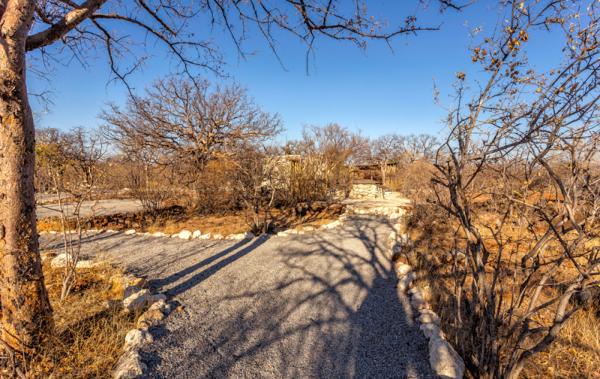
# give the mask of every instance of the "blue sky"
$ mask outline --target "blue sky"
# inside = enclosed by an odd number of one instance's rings
[[[483,0],[459,13],[450,11],[441,14],[434,8],[420,12],[422,22],[441,26],[441,30],[400,37],[392,41],[393,52],[382,42],[370,41],[366,50],[362,50],[349,43],[320,39],[316,45],[307,70],[305,58],[307,49],[295,38],[286,34],[278,34],[278,52],[286,68],[281,66],[261,37],[251,35],[244,48],[255,53],[244,59],[240,58],[227,36],[218,29],[211,34],[228,61],[224,69],[229,78],[216,77],[208,72],[198,71],[199,74],[214,82],[230,82],[234,80],[247,88],[250,95],[267,111],[280,113],[286,129],[280,140],[298,138],[303,125],[335,122],[369,136],[395,132],[403,134],[418,133],[438,134],[445,129],[441,121],[447,111],[434,102],[433,87],[434,80],[440,91],[442,102],[447,101],[456,72],[461,71],[474,78],[481,74],[477,65],[472,64],[468,48],[473,42],[470,33],[475,27],[482,27],[484,34],[492,32],[498,21],[497,1]],[[109,83],[110,73],[105,59],[101,57],[90,61],[85,69],[75,62],[65,66],[58,66],[43,80],[31,74],[28,82],[31,91],[51,90],[50,112],[43,112],[34,102],[34,111],[38,112],[37,126],[66,129],[76,126],[95,128],[102,122],[96,117],[108,100],[123,105],[127,92],[121,83]],[[154,55],[131,79],[131,84],[140,91],[154,80],[169,73],[171,67],[165,60],[161,48]],[[530,42],[532,59],[543,65],[553,60],[551,36],[540,35],[539,39]],[[402,2],[377,1],[371,11],[377,15],[385,13],[387,19],[398,20],[393,14],[405,14],[400,6],[380,4],[398,4]]]

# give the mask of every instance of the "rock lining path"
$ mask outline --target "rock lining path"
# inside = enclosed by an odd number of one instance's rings
[[[243,241],[185,240],[103,233],[86,239],[83,253],[116,262],[147,278],[155,289],[164,292],[184,306],[182,311],[171,313],[162,329],[155,331],[155,342],[143,353],[149,367],[149,376],[155,378],[435,378],[427,360],[427,342],[412,320],[412,311],[406,297],[395,290],[396,278],[390,262],[382,255],[391,227],[384,219],[371,216],[354,216],[337,229],[287,237],[264,237]],[[47,248],[57,248],[60,242],[51,240],[52,236],[43,236],[42,241]]]

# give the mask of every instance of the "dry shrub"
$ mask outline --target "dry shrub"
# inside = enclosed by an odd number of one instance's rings
[[[95,269],[79,271],[71,295],[64,301],[60,302],[61,271],[51,269],[48,265],[44,265],[44,272],[52,306],[54,310],[55,332],[48,339],[46,345],[27,363],[26,376],[32,378],[108,378],[121,353],[125,334],[134,327],[134,317],[123,314],[119,309],[106,307],[107,301],[120,299],[123,289],[112,283],[111,278],[119,272],[108,266]]]
[[[416,283],[423,288],[433,309],[439,314],[442,320],[442,327],[454,345],[464,348],[470,345],[462,340],[473,333],[469,330],[456,330],[455,325],[457,313],[453,271],[454,255],[464,247],[464,237],[441,209],[431,204],[417,204],[407,222],[407,232],[413,242],[412,248],[395,258],[409,261],[416,269],[418,276]],[[566,324],[554,344],[550,345],[549,349],[536,355],[526,364],[521,376],[525,378],[555,377],[560,378],[597,378],[600,371],[600,311],[597,303],[578,311]],[[528,231],[518,225],[512,225],[514,236],[524,237]],[[493,223],[493,214],[482,212],[480,222]],[[551,298],[558,289],[547,288],[544,298]],[[540,323],[552,314],[541,314]],[[501,268],[510,271],[509,261]],[[510,282],[506,282],[505,291],[509,291]],[[485,202],[481,202],[481,207],[486,207]],[[487,236],[488,241],[493,237]]]
[[[233,181],[236,171],[235,165],[230,161],[226,159],[217,159],[219,160],[210,161],[199,175],[199,177],[194,186],[196,198],[194,199],[195,211],[200,214],[210,214],[221,213],[240,209],[240,199],[235,190]]]
[[[430,183],[435,169],[432,163],[426,160],[418,160],[411,163],[407,163],[398,168],[394,173],[390,174],[387,180],[387,183],[390,189],[401,193],[405,196],[419,202],[424,201],[431,195],[431,188]]]

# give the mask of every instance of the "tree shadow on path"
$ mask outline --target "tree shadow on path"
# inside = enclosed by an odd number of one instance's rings
[[[351,219],[343,229],[295,237],[284,242],[256,240],[211,266],[216,259],[208,258],[185,272],[189,273],[203,267],[208,267],[168,291],[173,294],[184,294],[205,281],[202,294],[195,295],[203,301],[198,308],[183,315],[175,315],[169,332],[159,338],[153,352],[159,358],[150,362],[151,377],[188,378],[208,377],[253,378],[306,378],[435,378],[427,361],[427,342],[412,320],[412,312],[406,298],[396,290],[397,278],[391,264],[383,252],[391,227],[385,220],[368,217]],[[239,272],[238,285],[227,287],[229,283],[222,282],[219,271],[229,264],[228,271]],[[262,270],[248,272],[245,267],[262,267]],[[239,271],[234,270],[239,263]]]

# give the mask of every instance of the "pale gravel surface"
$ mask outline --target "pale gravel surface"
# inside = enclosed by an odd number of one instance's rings
[[[82,204],[80,213],[82,217],[98,216],[103,215],[107,215],[126,212],[135,212],[143,210],[141,204],[138,200],[130,199],[110,199],[108,200],[84,201]],[[54,203],[55,204],[39,205],[36,208],[36,212],[38,219],[60,216],[59,212],[60,208],[58,204]],[[65,211],[69,214],[73,212],[74,207],[72,203],[67,203],[65,206]]]
[[[166,291],[174,301],[184,304],[184,310],[170,314],[164,329],[154,331],[157,340],[143,356],[149,363],[150,377],[157,378],[427,378],[434,377],[427,360],[427,341],[408,316],[411,311],[406,297],[397,295],[395,287],[396,279],[389,261],[381,254],[391,229],[383,220],[369,217],[352,218],[343,228],[299,236],[260,238],[249,241],[184,241],[177,239],[103,234],[93,237],[86,244],[86,252],[109,258],[148,278],[157,290]],[[48,245],[50,237],[46,236],[42,239]]]

